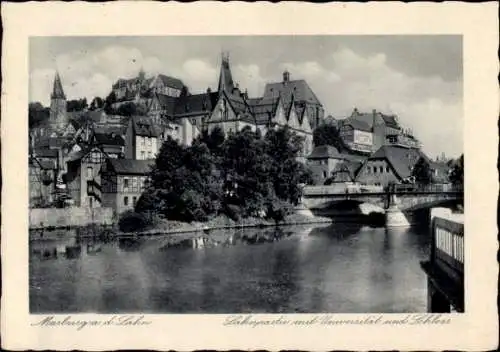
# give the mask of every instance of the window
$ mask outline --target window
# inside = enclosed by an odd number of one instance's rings
[[[323,178],[326,178],[327,176],[327,172],[325,171],[323,171]]]
[[[367,173],[371,173],[371,167],[369,166],[368,165],[366,171],[367,169]]]
[[[127,192],[129,187],[129,180],[128,178],[124,178],[123,181],[123,187],[125,192]]]
[[[389,173],[389,168],[390,167],[386,166],[386,172]]]
[[[128,206],[128,198],[126,195],[124,198],[124,205],[127,206]]]
[[[87,167],[87,177],[88,179],[92,178],[93,174],[93,171],[92,167]]]
[[[130,180],[132,181],[131,183],[132,187],[131,185],[132,190],[130,191],[135,192],[139,191],[138,190],[138,181],[136,177],[134,177]]]
[[[147,137],[147,144],[150,148],[152,144],[152,138]]]
[[[132,198],[133,202],[133,206],[135,207],[137,201],[137,197],[135,196]]]
[[[92,208],[93,206],[93,197],[88,197],[88,199],[89,207]]]
[[[141,151],[141,158],[143,161],[146,157],[146,152],[145,151]]]
[[[148,159],[152,159],[153,156],[151,151],[148,151]]]

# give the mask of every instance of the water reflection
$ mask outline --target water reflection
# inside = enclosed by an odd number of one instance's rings
[[[343,313],[364,312],[423,312],[426,308],[426,279],[418,264],[428,255],[429,230],[375,228],[357,224],[334,224],[324,227],[293,227],[211,232],[207,234],[184,234],[143,238],[134,237],[102,240],[97,237],[79,239],[69,232],[66,238],[54,240],[31,240],[30,245],[30,309],[32,313],[81,312],[116,313],[140,312],[215,313],[254,312],[282,313],[331,312]]]

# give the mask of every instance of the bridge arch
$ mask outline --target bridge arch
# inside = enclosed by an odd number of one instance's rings
[[[405,208],[404,211],[408,212],[412,212],[421,210],[425,210],[430,209],[435,207],[454,208],[455,208],[459,205],[463,205],[463,200],[458,198],[449,198],[447,199],[438,199],[432,200],[425,202],[419,203]]]

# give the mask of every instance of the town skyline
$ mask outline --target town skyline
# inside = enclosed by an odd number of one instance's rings
[[[229,52],[235,82],[252,97],[262,95],[266,83],[281,81],[283,71],[288,70],[292,79],[303,79],[307,81],[325,107],[325,113],[339,119],[349,116],[354,108],[368,112],[374,109],[385,113],[396,114],[404,127],[411,129],[422,142],[424,151],[433,157],[443,154],[456,158],[463,152],[462,71],[461,37],[457,36],[287,36],[281,37],[210,37],[201,42],[198,37],[123,37],[33,38],[30,42],[30,101],[38,101],[47,106],[56,69],[59,71],[68,99],[86,98],[89,102],[95,96],[106,97],[117,78],[134,78],[142,67],[148,76],[160,73],[181,79],[192,93],[204,92],[208,87],[216,91],[221,52]]]

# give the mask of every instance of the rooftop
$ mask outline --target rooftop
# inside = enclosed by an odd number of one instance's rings
[[[307,158],[310,159],[321,159],[328,158],[345,159],[345,155],[341,154],[335,147],[328,145],[321,145],[323,146],[318,146],[314,148],[312,152]]]
[[[150,160],[144,160],[122,159],[109,159],[109,163],[112,168],[117,174],[140,175],[145,175],[149,173],[154,165],[154,161]]]

